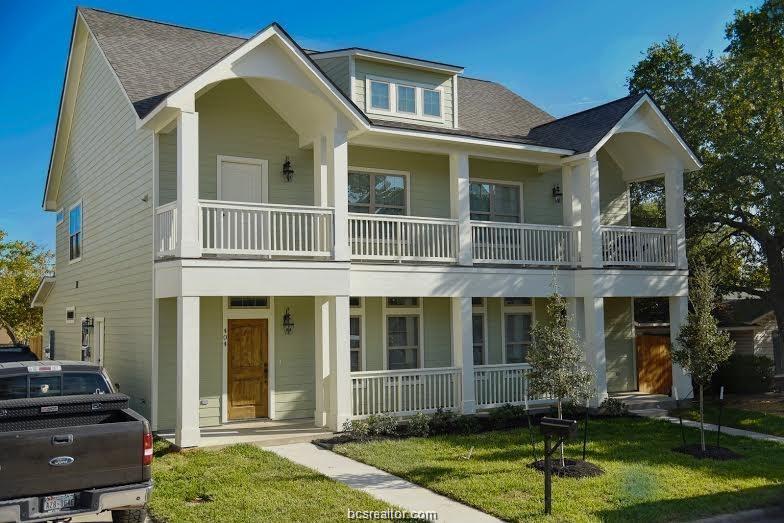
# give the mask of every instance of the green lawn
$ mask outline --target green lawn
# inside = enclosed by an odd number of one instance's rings
[[[780,414],[724,407],[721,419],[722,425],[784,437],[784,417]],[[705,423],[718,423],[719,408],[715,403],[705,404]],[[674,416],[682,415],[686,419],[699,420],[699,408],[697,407],[683,408],[671,411]]]
[[[695,458],[670,451],[682,443],[679,426],[659,421],[637,418],[592,421],[587,458],[602,467],[607,473],[601,477],[585,479],[554,478],[553,520],[576,521],[678,521],[769,504],[784,498],[784,445],[741,438],[723,437],[722,444],[745,456],[743,460],[719,462]],[[340,445],[336,452],[378,467],[507,520],[522,521],[542,518],[543,475],[525,466],[532,460],[528,429],[465,436],[447,436]],[[575,442],[567,447],[567,457],[580,457],[581,443]],[[687,442],[698,442],[698,431],[687,429]],[[541,444],[537,453],[541,459]]]
[[[355,490],[267,451],[248,445],[237,445],[214,451],[195,450],[178,453],[167,453],[168,444],[157,441],[153,472],[155,484],[149,508],[154,520],[164,522],[247,522],[270,521],[278,522],[347,521],[347,510],[388,510],[390,506],[360,491]],[[208,502],[194,502],[196,498],[210,498]]]

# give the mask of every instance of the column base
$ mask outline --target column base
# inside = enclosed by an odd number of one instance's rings
[[[180,448],[198,447],[200,443],[200,429],[196,427],[194,428],[184,428],[176,431],[175,436],[175,445]]]
[[[461,409],[462,414],[475,414],[476,412],[476,404],[474,400],[466,400],[462,402],[462,411]]]
[[[328,429],[334,432],[339,432],[343,431],[344,424],[351,419],[351,415],[339,415],[337,416],[333,416],[329,418],[326,424]]]

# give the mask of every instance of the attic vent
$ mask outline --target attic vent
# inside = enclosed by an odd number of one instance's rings
[[[269,308],[269,298],[267,297],[241,296],[229,297],[229,308]]]

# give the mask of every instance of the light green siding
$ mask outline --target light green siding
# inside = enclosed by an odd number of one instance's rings
[[[349,166],[357,168],[365,168],[388,169],[408,172],[410,176],[410,185],[409,192],[410,208],[408,214],[414,216],[449,218],[450,212],[449,163],[448,157],[444,156],[351,146],[349,146]]]
[[[176,351],[177,329],[177,298],[158,299],[158,377],[158,430],[174,429],[176,417]]]
[[[44,333],[54,329],[56,357],[60,359],[81,359],[81,333],[80,317],[105,317],[105,366],[120,390],[131,397],[131,407],[148,416],[150,412],[152,326],[152,201],[144,202],[141,197],[152,194],[153,171],[152,158],[153,135],[149,130],[136,130],[136,116],[102,54],[93,41],[88,39],[61,180],[56,202],[65,212],[66,220],[56,227],[56,283],[44,307]],[[69,264],[68,207],[82,200],[82,260]],[[65,323],[65,308],[74,305],[76,321],[72,324]]]
[[[368,75],[406,82],[405,81],[437,87],[440,86],[443,90],[443,95],[442,105],[444,117],[444,124],[429,121],[425,121],[428,125],[453,127],[453,112],[452,101],[453,97],[452,80],[452,75],[434,72],[424,71],[407,67],[364,60],[357,58],[355,64],[354,102],[364,111],[365,110],[366,88],[366,79]],[[397,121],[416,122],[416,119],[391,116],[372,114],[372,118],[377,118]]]
[[[313,417],[315,406],[315,394],[314,390],[315,378],[315,303],[313,297],[275,297],[275,312],[272,321],[280,321],[288,307],[295,324],[292,334],[286,334],[280,325],[275,326],[274,356],[275,360],[275,417],[281,419],[302,418]]]
[[[502,342],[503,336],[502,332],[503,326],[503,300],[500,298],[485,298],[486,304],[486,311],[487,317],[486,322],[488,333],[487,364],[499,364],[503,363],[503,353]]]
[[[604,298],[605,334],[605,345],[607,368],[607,386],[609,392],[616,392],[636,390],[636,380],[634,331],[632,319],[631,298]]]
[[[556,203],[552,196],[552,189],[554,185],[561,183],[561,172],[551,172],[540,174],[536,166],[532,165],[470,158],[469,163],[470,179],[481,179],[505,182],[521,182],[523,197],[523,221],[529,223],[559,225],[563,223],[562,204]]]
[[[177,161],[176,157],[177,143],[177,134],[175,130],[165,134],[159,134],[159,174],[158,197],[158,205],[163,205],[177,200],[177,170]]]
[[[622,170],[604,150],[598,152],[599,168],[601,221],[603,225],[628,225],[629,204],[627,183],[623,178]]]
[[[452,367],[451,330],[451,298],[423,298],[424,347],[424,367]]]
[[[363,298],[364,304],[365,333],[366,337],[365,344],[366,370],[380,370],[384,369],[383,336],[382,298],[376,297]]]
[[[221,297],[201,297],[200,302],[200,356],[199,365],[200,383],[199,387],[200,405],[200,426],[212,426],[220,424],[220,412],[221,414],[223,347],[222,339],[223,319],[223,302]]]
[[[324,58],[312,57],[328,78],[330,78],[346,97],[350,97],[350,73],[349,64],[350,58],[347,56],[340,56],[342,57]]]

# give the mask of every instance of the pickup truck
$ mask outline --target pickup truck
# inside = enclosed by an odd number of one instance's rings
[[[0,362],[0,523],[15,522],[63,521],[77,515],[111,511],[114,522],[143,522],[146,518],[145,505],[151,492],[152,435],[147,420],[128,407],[128,397],[115,392],[105,371],[99,366],[89,363],[69,361]]]

